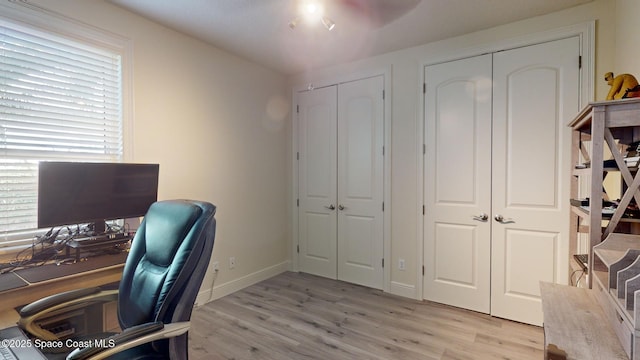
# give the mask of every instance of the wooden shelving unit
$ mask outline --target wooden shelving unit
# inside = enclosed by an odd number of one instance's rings
[[[570,255],[576,254],[578,235],[584,233],[588,234],[588,289],[570,290],[570,287],[542,285],[545,320],[545,333],[549,333],[552,343],[567,352],[567,359],[584,357],[571,357],[587,348],[614,352],[606,358],[621,358],[617,349],[620,344],[627,358],[634,360],[640,360],[640,234],[640,218],[629,214],[628,208],[632,201],[640,205],[640,172],[637,167],[630,168],[625,162],[623,151],[629,143],[640,140],[640,98],[590,103],[570,124],[573,130],[573,153],[572,158],[574,166],[571,196],[574,200],[580,198],[579,184],[589,183],[588,189],[589,207],[579,204],[573,206],[571,220],[574,231],[571,238]],[[603,210],[604,193],[603,186],[604,173],[618,171],[622,182],[620,198],[617,208]],[[616,165],[608,168],[603,167],[605,144],[611,153]],[[616,334],[619,344],[589,334],[594,331],[598,334]],[[585,346],[574,347],[575,343],[586,339]],[[586,323],[580,319],[588,315],[594,317]]]
[[[578,233],[588,233],[589,255],[588,273],[592,275],[594,259],[593,249],[623,224],[627,223],[627,229],[637,229],[640,223],[640,219],[626,216],[625,211],[633,198],[640,205],[640,177],[636,168],[629,168],[624,161],[624,156],[619,149],[621,144],[626,144],[640,140],[640,98],[614,101],[594,102],[584,108],[569,125],[573,131],[573,141],[572,163],[574,164],[571,196],[575,199],[580,198],[578,189],[579,179],[586,177],[590,180],[590,187],[587,192],[590,201],[588,209],[581,207],[573,207],[571,223],[574,231],[570,240],[570,255],[576,254],[577,249]],[[619,206],[615,211],[603,213],[602,201],[604,173],[614,171],[619,172],[627,190],[621,195]],[[603,168],[605,144],[610,151],[617,166],[613,168]],[[594,276],[588,276],[588,287],[592,288]],[[589,164],[582,169],[584,163]]]

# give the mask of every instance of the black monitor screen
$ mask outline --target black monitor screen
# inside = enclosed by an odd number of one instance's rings
[[[90,223],[95,222],[98,229],[104,224],[104,220],[118,219],[136,217],[145,215],[150,205],[157,200],[159,164],[104,163],[60,162],[40,162],[39,167],[38,190],[38,228],[64,225]]]

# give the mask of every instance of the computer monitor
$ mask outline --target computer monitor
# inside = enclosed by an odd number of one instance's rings
[[[150,205],[157,200],[159,164],[64,162],[40,162],[38,176],[38,228],[94,223],[94,236],[105,232],[105,220],[123,219],[145,215]]]

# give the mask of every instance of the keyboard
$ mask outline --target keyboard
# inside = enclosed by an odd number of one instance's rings
[[[8,328],[0,329],[0,340],[9,340],[9,347],[0,344],[0,360],[47,360],[47,358],[32,344],[30,339],[25,334],[25,333],[16,326]],[[16,346],[10,344],[29,344],[32,346]]]
[[[10,349],[4,346],[1,346],[0,344],[0,360],[18,360]]]

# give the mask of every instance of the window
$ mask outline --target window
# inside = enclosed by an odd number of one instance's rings
[[[117,162],[123,160],[122,60],[119,52],[96,46],[89,42],[85,43],[5,21],[0,21],[0,247],[18,245],[31,240],[37,232],[37,167],[40,160]]]

